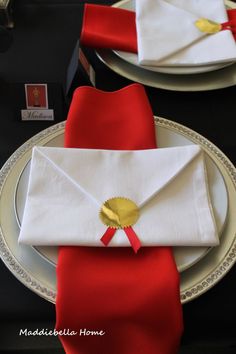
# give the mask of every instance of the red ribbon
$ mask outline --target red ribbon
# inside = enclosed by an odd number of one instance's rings
[[[235,40],[236,40],[236,9],[231,9],[227,11],[228,16],[229,20],[229,21],[226,22],[221,24],[222,28],[222,30],[231,30],[231,31],[233,35]]]
[[[141,243],[138,237],[132,227],[131,226],[129,227],[124,227],[123,229],[126,234],[133,249],[136,254],[141,246]],[[112,239],[115,234],[117,230],[117,229],[109,227],[108,227],[106,231],[102,237],[101,236],[101,240],[105,246],[109,246],[108,245]]]

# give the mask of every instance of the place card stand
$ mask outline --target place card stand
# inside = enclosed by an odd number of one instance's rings
[[[80,86],[95,86],[95,73],[94,69],[85,53],[83,48],[80,45],[79,40],[78,40],[75,47],[73,52],[71,58],[67,71],[66,80],[64,87],[65,99],[69,106],[72,99],[73,93],[76,88]]]

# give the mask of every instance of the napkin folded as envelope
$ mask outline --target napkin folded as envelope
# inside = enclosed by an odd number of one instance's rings
[[[134,53],[138,53],[138,58],[141,65],[164,66],[170,66],[174,65],[179,66],[184,65],[188,66],[214,64],[235,61],[236,57],[236,47],[235,42],[236,38],[234,22],[236,23],[235,9],[226,11],[225,5],[223,0],[176,0],[138,0],[136,3],[136,12],[114,7],[91,4],[85,4],[82,29],[80,41],[84,45],[99,48],[107,48],[130,52]],[[200,18],[205,18],[216,22],[222,24],[230,23],[230,26],[223,25],[225,29],[213,34],[206,34],[197,29],[194,22]]]
[[[217,33],[211,34],[207,34],[202,32],[196,27],[195,22],[200,18],[205,18],[221,24],[228,21],[228,17],[223,0],[192,0],[188,1],[184,0],[136,0],[136,20],[138,47],[138,53],[139,63],[143,65],[161,66],[162,65],[203,65],[232,61],[236,59],[236,46],[234,38],[230,30],[223,30]]]
[[[105,201],[114,197],[122,197],[131,199],[138,206],[140,215],[138,221],[132,226],[140,240],[142,246],[168,245],[205,245],[210,246],[219,244],[212,210],[209,198],[203,151],[196,144],[188,146],[146,150],[126,151],[98,150],[44,147],[34,147],[32,156],[28,190],[21,229],[19,238],[19,242],[33,245],[65,245],[104,246],[100,239],[107,228],[99,218],[100,209]],[[131,246],[123,230],[118,230],[108,246]]]

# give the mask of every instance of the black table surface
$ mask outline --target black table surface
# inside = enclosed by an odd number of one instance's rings
[[[0,165],[23,143],[38,132],[57,122],[65,120],[67,109],[64,105],[60,91],[53,99],[52,104],[61,109],[55,109],[55,122],[21,122],[20,117],[20,112],[17,107],[16,87],[26,82],[46,82],[59,87],[64,81],[67,67],[74,47],[80,33],[84,1],[42,0],[21,0],[15,2],[14,11],[15,27],[12,31],[14,42],[10,49],[5,53],[0,54]],[[236,155],[235,124],[235,107],[236,87],[232,87],[208,92],[177,92],[151,88],[145,88],[155,114],[183,124],[197,131],[217,145],[231,160],[235,165]],[[179,354],[236,354],[236,301],[236,268],[235,265],[221,281],[205,294],[183,306],[185,326],[185,330]],[[54,305],[41,298],[22,285],[9,271],[0,260],[0,353],[64,353],[56,337],[31,337],[19,336],[20,329],[53,328],[55,321],[55,310]],[[130,81],[120,77],[107,69],[91,51],[91,59],[96,69],[98,88],[110,91],[120,88],[130,83]],[[113,1],[88,1],[92,3],[111,4]]]

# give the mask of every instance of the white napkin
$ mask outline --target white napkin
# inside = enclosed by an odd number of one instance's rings
[[[136,21],[138,45],[138,58],[141,65],[161,66],[176,65],[204,65],[216,63],[228,62],[236,60],[236,43],[230,30],[224,30],[214,34],[205,34],[199,30],[195,25],[195,21],[201,18],[206,18],[222,24],[228,20],[227,14],[223,0],[136,0]]]
[[[82,149],[35,147],[33,151],[27,197],[19,239],[19,242],[34,245],[70,245],[103,246],[100,239],[108,227],[101,222],[99,215],[100,208],[105,201],[113,197],[127,197],[136,203],[140,211],[140,216],[137,223],[132,226],[143,246],[166,245],[218,245],[218,239],[212,210],[209,199],[204,162],[204,155],[198,145],[189,146],[135,151],[90,150]],[[123,230],[118,230],[108,246],[131,246]]]

